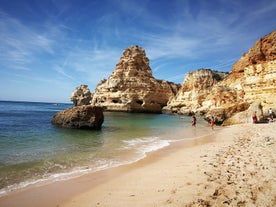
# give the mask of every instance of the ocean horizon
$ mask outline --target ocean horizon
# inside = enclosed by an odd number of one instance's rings
[[[51,125],[51,119],[58,112],[62,110],[73,106],[73,104],[67,103],[53,103],[37,102],[15,101],[0,101],[0,196],[14,190],[22,188],[40,182],[61,180],[79,176],[86,173],[93,172],[135,162],[146,157],[147,153],[164,148],[174,142],[187,139],[191,139],[205,135],[211,131],[204,120],[198,117],[197,128],[191,127],[191,117],[177,115],[118,112],[104,112],[104,122],[101,130],[95,131],[89,130],[67,129],[61,128]]]

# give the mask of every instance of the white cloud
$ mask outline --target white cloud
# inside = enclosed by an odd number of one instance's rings
[[[1,53],[0,58],[1,64],[7,65],[11,68],[27,68],[27,65],[33,61],[38,57],[38,53],[43,53],[54,54],[54,45],[55,41],[25,25],[18,20],[9,16],[1,11],[0,13],[0,37]]]
[[[165,57],[169,59],[172,58],[187,57],[191,57],[195,55],[196,55],[196,51],[194,49],[198,47],[200,43],[200,40],[193,39],[193,38],[177,36],[165,36],[157,35],[155,36],[147,36],[145,41],[147,41],[146,48],[150,58],[154,60],[155,59],[163,58]]]
[[[116,64],[119,60],[121,51],[115,49],[107,48],[93,48],[88,45],[82,47],[80,45],[74,48],[69,51],[63,53],[64,59],[62,63],[57,66],[55,66],[54,70],[64,77],[73,80],[75,83],[80,81],[86,83],[86,84],[90,83],[97,84],[101,79],[106,78],[111,74]],[[61,58],[59,61],[63,60]]]
[[[74,80],[74,78],[70,75],[65,72],[64,67],[59,66],[55,66],[54,69],[57,73],[64,77],[69,79]]]

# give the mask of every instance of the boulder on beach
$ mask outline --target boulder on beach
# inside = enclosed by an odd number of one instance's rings
[[[102,124],[104,120],[103,109],[102,107],[97,107],[89,105],[85,105],[81,106],[76,106],[59,112],[55,115],[54,116],[51,122],[54,125],[66,128],[85,129],[101,129]]]

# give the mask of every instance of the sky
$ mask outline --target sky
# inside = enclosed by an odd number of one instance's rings
[[[150,61],[150,66],[155,78],[183,84],[184,77],[189,72],[201,68],[208,68],[221,71],[229,72],[233,64],[252,47],[257,40],[270,33],[276,29],[276,0],[270,0],[255,1],[249,0],[110,0],[0,0],[0,100],[35,101],[61,103],[69,103],[71,94],[76,87],[82,84],[87,84],[92,93],[101,79],[107,79],[111,74],[125,49],[133,45],[138,45],[145,49],[146,54]]]

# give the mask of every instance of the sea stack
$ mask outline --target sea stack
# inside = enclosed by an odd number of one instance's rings
[[[107,80],[101,80],[95,90],[91,104],[97,106],[105,107],[106,110],[111,111],[141,112],[150,113],[161,113],[163,107],[167,105],[167,103],[177,92],[181,85],[162,80],[158,80],[153,77],[151,69],[149,65],[149,60],[146,56],[145,50],[138,46],[132,46],[126,49],[125,49],[122,56],[117,64],[115,69],[111,75]]]

